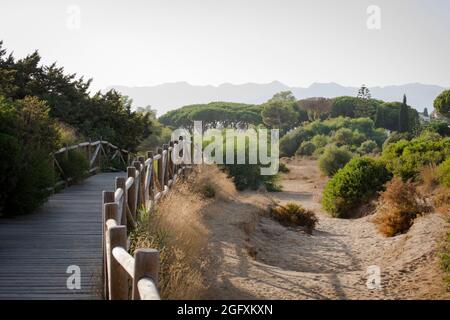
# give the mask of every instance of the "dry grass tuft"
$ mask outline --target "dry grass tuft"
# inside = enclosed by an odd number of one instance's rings
[[[435,207],[437,212],[444,214],[450,214],[450,188],[445,186],[438,186],[434,191],[432,195],[432,199],[434,207]]]
[[[407,232],[412,225],[415,218],[419,215],[430,211],[430,207],[426,205],[424,200],[418,192],[412,181],[403,182],[401,178],[395,176],[387,185],[387,187],[385,191],[381,193],[380,200],[380,206],[374,220],[377,225],[378,230],[383,234],[390,237]]]
[[[305,227],[307,233],[311,234],[315,227],[318,221],[318,219],[313,211],[305,209],[299,205],[294,203],[288,203],[285,205],[279,205],[271,209],[271,213],[274,218],[284,225],[291,226],[301,226]]]
[[[160,250],[160,272],[159,286],[161,297],[165,299],[201,299],[206,297],[208,284],[204,276],[209,264],[208,253],[208,243],[209,233],[203,221],[203,209],[213,201],[207,192],[213,192],[213,198],[227,199],[233,196],[235,192],[234,184],[216,166],[198,166],[183,180],[178,181],[167,195],[158,205],[155,213],[143,212],[138,226],[131,235],[131,252],[139,248],[155,248]]]
[[[228,200],[234,198],[236,194],[236,189],[234,183],[229,179],[225,173],[220,170],[217,166],[213,165],[200,165],[195,167],[188,177],[187,182],[191,187],[191,189],[206,198],[217,198],[221,200]]]
[[[435,189],[440,183],[440,177],[441,175],[436,165],[432,164],[423,167],[420,172],[420,180],[424,191],[428,192]]]

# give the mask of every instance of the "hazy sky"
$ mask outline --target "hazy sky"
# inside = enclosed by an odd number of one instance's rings
[[[0,37],[8,50],[13,50],[16,57],[22,57],[38,48],[46,63],[56,61],[68,71],[94,78],[93,89],[99,89],[111,85],[145,86],[167,82],[186,81],[192,84],[208,84],[257,82],[262,83],[278,80],[292,86],[307,86],[314,82],[335,82],[345,85],[359,86],[364,83],[370,86],[419,82],[450,87],[450,0],[312,0],[308,1],[270,0],[146,0],[108,1],[104,0],[86,1],[42,0],[38,1],[0,0]],[[366,24],[369,15],[366,11],[369,5],[377,5],[381,11],[381,29],[369,30]]]

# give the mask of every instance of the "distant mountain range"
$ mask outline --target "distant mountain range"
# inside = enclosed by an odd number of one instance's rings
[[[216,101],[239,102],[253,104],[260,104],[271,98],[276,92],[291,90],[297,99],[301,99],[313,97],[333,97],[346,95],[355,97],[359,88],[342,86],[336,83],[314,83],[308,87],[290,87],[277,81],[265,84],[249,83],[237,85],[226,83],[216,86],[208,85],[204,86],[194,85],[184,82],[167,83],[153,86],[142,87],[112,86],[105,90],[113,88],[133,99],[133,107],[143,107],[149,105],[156,109],[159,116],[170,110],[186,105],[200,103],[207,103]],[[421,112],[425,106],[431,112],[434,98],[446,88],[440,86],[413,83],[402,85],[396,85],[381,87],[369,87],[372,97],[386,101],[401,101],[404,93],[407,97],[409,104]]]

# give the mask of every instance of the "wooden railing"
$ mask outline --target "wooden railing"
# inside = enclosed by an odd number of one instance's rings
[[[78,151],[83,153],[89,164],[88,174],[94,174],[105,168],[114,169],[120,169],[113,166],[113,161],[116,161],[125,167],[129,165],[133,155],[128,151],[120,148],[104,140],[101,140],[93,142],[85,142],[70,146],[65,146],[52,154],[53,165],[57,174],[61,179],[56,183],[55,188],[69,185],[72,181],[74,177],[70,177],[67,172],[64,171],[63,167],[60,163],[63,157],[68,158],[71,151]]]
[[[148,151],[146,157],[140,156],[127,169],[127,178],[117,177],[115,181],[115,191],[103,191],[103,237],[104,259],[103,277],[104,281],[104,295],[106,299],[114,300],[139,299],[145,300],[154,299],[160,299],[157,288],[159,267],[159,252],[154,249],[138,249],[132,257],[128,252],[128,239],[127,230],[134,229],[139,220],[139,213],[143,210],[148,210],[152,214],[157,204],[187,168],[184,163],[175,164],[172,158],[172,150],[178,146],[178,141],[173,141],[157,149],[156,154]],[[130,281],[132,290],[130,297],[129,290]]]

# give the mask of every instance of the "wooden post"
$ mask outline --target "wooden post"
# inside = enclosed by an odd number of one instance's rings
[[[141,173],[139,177],[140,179],[140,184],[139,191],[140,189],[139,196],[141,197],[141,201],[140,205],[143,205],[145,208],[146,203],[145,202],[146,198],[145,197],[145,182],[146,172],[145,161],[145,157],[141,156],[137,158],[139,159],[138,160],[141,164]]]
[[[148,170],[150,170],[150,173],[149,180],[150,178],[149,185],[148,189],[149,188],[148,192],[149,198],[152,201],[154,201],[154,185],[153,180],[154,170],[153,159],[154,155],[153,151],[148,151],[147,154],[148,159],[152,159],[147,169]]]
[[[112,209],[107,208],[106,203],[114,203],[114,192],[107,191],[103,191],[102,196],[102,219],[103,223],[102,230],[102,238],[103,260],[103,267],[102,271],[103,285],[103,295],[105,299],[109,297],[108,287],[109,289],[108,280],[108,271],[107,254],[105,242],[106,242],[106,222],[110,217],[110,211],[106,211]]]
[[[140,178],[142,174],[141,162],[139,161],[135,161],[134,160],[133,165],[136,169],[137,172],[139,172],[139,177],[137,178],[135,178],[136,191],[137,197],[137,205],[136,203],[137,210],[140,209],[141,205],[142,205],[141,192],[141,187]]]
[[[182,148],[179,155],[181,158],[182,159],[180,164],[179,167],[180,168],[182,168],[184,165],[184,149]],[[183,144],[183,136],[179,136],[179,143],[182,144]]]
[[[128,276],[127,272],[115,259],[112,254],[112,250],[116,247],[121,247],[127,250],[127,237],[126,226],[117,226],[109,228],[109,232],[110,243],[109,252],[111,259],[110,275],[111,279],[110,290],[110,300],[128,300]]]
[[[168,165],[169,165],[168,161],[169,157],[168,159],[169,154],[168,149],[168,144],[164,144],[163,147],[164,150],[166,150],[166,155],[164,158],[163,164],[164,168],[163,169],[164,173],[163,182],[164,180],[163,186],[168,185],[169,176],[168,171]]]
[[[174,164],[172,156],[174,146],[174,142],[172,141],[170,141],[169,144],[169,149],[171,148],[172,151],[168,151],[168,165],[169,179],[173,179],[175,172],[174,174],[175,167],[174,169]]]
[[[162,148],[157,148],[157,153],[162,156],[161,157],[157,160],[158,178],[158,180],[160,184],[160,191],[163,191],[164,189],[164,178],[163,157],[162,157],[163,152]]]
[[[133,217],[136,221],[136,209],[137,205],[136,192],[136,187],[134,182],[130,188],[129,187],[128,194],[128,205],[131,213]],[[134,167],[127,167],[127,176],[128,178],[133,177],[131,178],[135,179],[136,173],[136,168]]]
[[[134,256],[135,260],[132,293],[132,300],[140,300],[140,296],[139,291],[137,285],[140,279],[144,277],[148,277],[152,279],[156,287],[158,284],[159,260],[159,254],[158,250],[154,249],[137,249]]]
[[[104,241],[103,242],[105,255],[104,260],[105,271],[104,282],[106,288],[105,292],[108,294],[105,294],[106,299],[109,299],[109,295],[111,282],[111,275],[110,271],[111,265],[110,242],[109,233],[106,225],[106,221],[110,219],[116,220],[118,209],[117,203],[113,202],[103,204],[104,211],[103,224]],[[114,201],[114,193],[111,191],[113,200]]]
[[[125,185],[126,181],[124,177],[116,177],[115,184],[116,190],[120,188],[123,190],[122,211],[119,213],[121,216],[120,220],[116,223],[126,226],[127,224],[127,204],[128,206],[127,197],[126,187]]]

